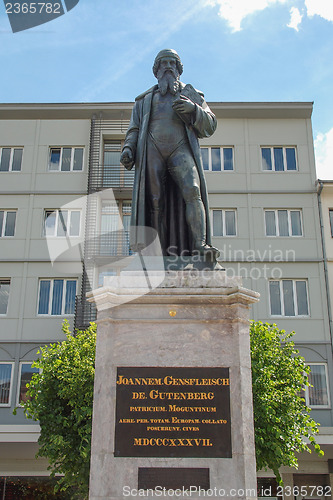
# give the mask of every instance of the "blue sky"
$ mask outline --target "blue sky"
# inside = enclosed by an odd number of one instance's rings
[[[0,102],[82,102],[133,101],[135,96],[155,83],[151,68],[156,53],[163,48],[175,48],[181,56],[184,66],[183,81],[203,90],[208,101],[314,101],[313,126],[318,177],[333,179],[333,0],[86,0],[80,0],[79,4],[64,16],[36,28],[13,34],[5,10],[4,3],[0,4],[0,53],[2,72],[0,83]]]

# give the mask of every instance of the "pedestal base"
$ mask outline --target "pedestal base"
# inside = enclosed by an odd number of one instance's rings
[[[256,498],[256,475],[253,424],[249,335],[249,305],[259,299],[257,293],[241,288],[240,279],[227,279],[222,271],[199,272],[176,271],[167,273],[163,282],[149,293],[141,296],[139,290],[128,286],[120,288],[104,287],[91,293],[91,299],[97,301],[98,319],[90,491],[90,500],[135,498],[138,487],[159,482],[178,486],[177,498],[233,498],[248,500]],[[131,410],[133,417],[128,423],[119,421],[121,404],[127,406],[119,386],[127,373],[134,374],[137,367],[137,381],[132,375],[134,385],[126,379],[133,402],[131,408],[151,408],[146,411]],[[193,407],[194,403],[187,398],[199,398],[194,407],[204,407],[203,411],[193,410],[184,413],[184,417],[197,420],[197,424],[179,424],[179,432],[164,430],[171,425],[178,426],[175,407]],[[231,456],[220,451],[212,457],[207,457],[207,446],[219,446],[218,435],[222,436],[228,425],[231,432]],[[216,412],[228,410],[218,400],[223,385],[228,385],[230,408],[230,422],[214,418],[214,410],[206,412],[205,408],[217,408]],[[157,371],[162,367],[171,368],[170,377],[176,369],[198,369],[178,373],[189,373],[191,377],[179,376],[176,386],[171,387],[164,371]],[[126,446],[121,440],[126,438],[125,426],[115,445],[115,429],[128,424],[128,433],[146,441],[129,439]],[[164,408],[166,423],[153,422],[157,405]],[[219,375],[217,384],[210,369],[229,369],[229,377]],[[150,375],[141,369],[145,367],[153,368],[162,375],[149,382]],[[207,438],[207,432],[219,425],[217,420],[221,423],[216,438]],[[135,446],[144,446],[142,456],[133,456],[137,452]],[[169,400],[160,399],[160,393],[172,393]],[[198,381],[184,385],[185,377]],[[132,456],[115,456],[127,450]],[[189,392],[203,394],[207,396],[188,396]],[[175,451],[170,457],[170,438]],[[189,449],[185,457],[182,449],[185,444]],[[183,494],[181,487],[189,487],[194,487]],[[155,447],[161,448],[157,457]],[[171,440],[179,438],[176,445]],[[174,396],[175,392],[186,396]],[[148,430],[154,424],[155,430]],[[163,429],[156,432],[156,426]],[[165,438],[164,442],[155,440]]]

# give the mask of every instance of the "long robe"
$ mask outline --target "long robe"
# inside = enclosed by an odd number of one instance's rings
[[[133,109],[129,127],[125,138],[124,147],[130,148],[135,162],[135,172],[132,202],[130,246],[134,250],[145,247],[151,242],[147,231],[141,229],[150,225],[150,215],[149,202],[146,195],[146,170],[148,160],[146,150],[147,138],[153,95],[158,86],[156,85],[137,97]],[[217,123],[215,115],[211,112],[201,92],[197,92],[202,96],[202,105],[195,104],[196,110],[192,117],[188,117],[189,124],[184,124],[190,146],[197,169],[200,181],[201,198],[204,205],[206,217],[206,243],[211,244],[211,230],[209,220],[209,211],[207,191],[198,139],[211,136],[216,129]],[[175,255],[191,254],[192,248],[192,239],[185,216],[185,203],[182,196],[172,178],[168,175],[166,183],[166,208],[165,212],[167,232],[167,240],[166,247],[171,249],[170,254]],[[185,85],[181,83],[181,89]]]

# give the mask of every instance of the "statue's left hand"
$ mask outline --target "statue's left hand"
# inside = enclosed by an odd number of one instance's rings
[[[174,101],[172,106],[175,111],[182,114],[185,113],[190,113],[194,112],[195,108],[195,104],[188,98],[186,96],[180,95],[178,99]]]

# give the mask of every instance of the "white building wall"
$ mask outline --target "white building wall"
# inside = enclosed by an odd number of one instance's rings
[[[218,128],[212,138],[200,140],[202,146],[228,146],[234,148],[234,171],[206,172],[207,184],[211,209],[235,209],[237,213],[237,235],[233,237],[213,237],[213,243],[220,248],[222,260],[229,274],[242,274],[245,287],[261,292],[261,301],[253,307],[253,318],[276,324],[287,331],[296,330],[294,340],[308,362],[326,362],[332,375],[332,356],[319,218],[315,179],[313,143],[309,106],[292,107],[266,104],[248,106],[239,104],[232,108],[216,102],[212,107],[218,117]],[[15,238],[0,238],[0,278],[11,278],[11,288],[7,315],[0,318],[0,361],[12,360],[16,361],[14,379],[18,377],[18,360],[33,360],[40,344],[62,340],[61,324],[64,317],[39,317],[37,313],[39,278],[65,277],[79,277],[78,292],[82,273],[80,264],[64,263],[53,266],[50,261],[46,240],[42,233],[44,209],[56,209],[70,203],[84,214],[87,188],[91,118],[96,109],[70,105],[57,112],[56,119],[54,108],[31,111],[25,106],[21,119],[8,119],[9,110],[3,120],[0,107],[0,146],[20,146],[24,148],[21,172],[0,172],[0,209],[17,209]],[[279,277],[293,279],[306,279],[308,283],[309,317],[290,318],[270,316],[268,279]],[[266,237],[265,231],[264,209],[298,209],[302,211],[303,233],[301,237]],[[263,172],[261,165],[261,146],[296,146],[298,171],[294,172]],[[83,172],[48,172],[49,147],[85,147]],[[30,425],[19,411],[18,417],[12,417],[12,408],[0,408],[0,423],[8,425]],[[125,106],[125,119],[129,117],[131,105],[106,105],[105,112],[112,120],[120,120]],[[101,138],[99,159],[102,160],[102,139],[121,139],[125,137],[126,126],[121,133],[118,126],[111,127],[110,123]],[[333,427],[331,408],[313,411],[313,416],[326,427]],[[333,262],[333,241],[330,236],[327,252]],[[333,280],[333,270],[329,269],[329,275]],[[12,397],[16,399],[16,387]]]

